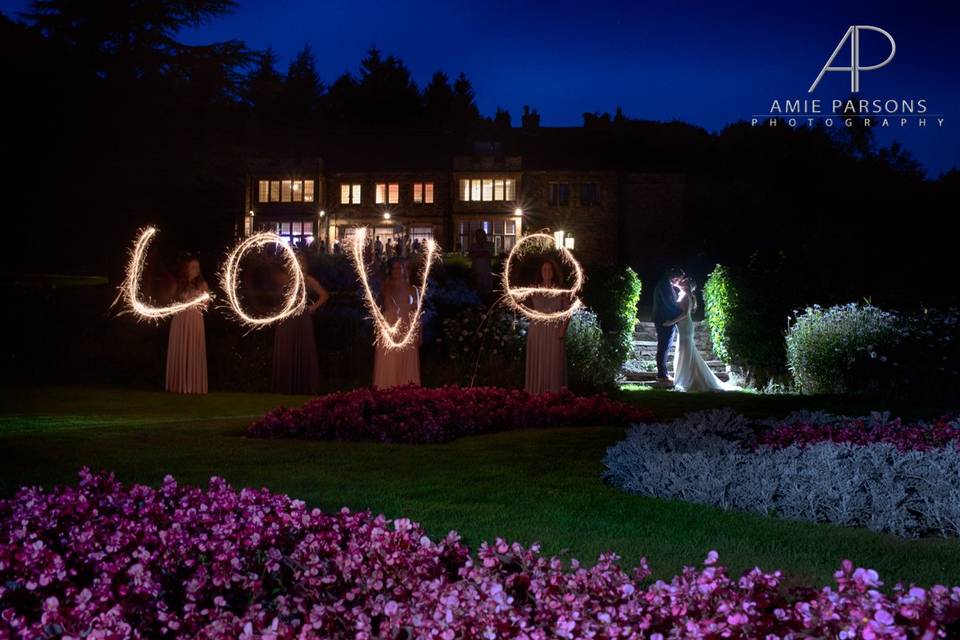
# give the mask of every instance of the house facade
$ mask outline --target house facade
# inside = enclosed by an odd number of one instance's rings
[[[682,175],[631,171],[598,159],[595,155],[572,152],[564,142],[563,130],[540,129],[517,140],[453,142],[412,134],[406,140],[345,138],[318,145],[317,158],[252,160],[247,167],[242,221],[236,226],[239,236],[270,229],[290,243],[333,253],[363,227],[385,245],[409,235],[411,240],[435,239],[445,251],[467,252],[479,229],[484,232],[498,254],[508,253],[522,235],[546,230],[585,263],[606,264],[630,259],[661,229],[674,227],[682,219],[684,182]],[[644,229],[657,230],[652,237],[644,233]],[[566,153],[552,150],[559,145]]]

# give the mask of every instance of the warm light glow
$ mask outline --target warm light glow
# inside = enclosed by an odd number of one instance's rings
[[[557,244],[554,237],[546,233],[536,233],[521,237],[509,253],[503,269],[502,281],[506,300],[514,309],[532,320],[552,322],[563,320],[570,317],[582,306],[582,301],[576,296],[582,288],[584,279],[582,267],[566,247]],[[512,287],[510,280],[512,262],[519,249],[526,244],[535,241],[542,243],[554,243],[560,254],[563,262],[571,268],[574,276],[573,285],[568,289],[545,287]],[[549,313],[539,312],[526,305],[523,301],[535,295],[552,296],[568,296],[572,299],[569,307],[560,311]],[[561,280],[562,274],[554,274],[557,280]]]
[[[518,217],[523,215],[523,210],[520,208],[516,208],[514,212],[515,215],[518,216]]]
[[[241,242],[228,254],[226,263],[221,274],[221,285],[226,293],[229,304],[238,319],[244,324],[254,329],[258,329],[302,312],[306,303],[306,293],[305,278],[294,251],[279,235],[269,232],[262,232],[249,237]],[[243,257],[249,251],[273,244],[279,248],[284,257],[285,267],[293,278],[285,293],[285,302],[280,311],[274,315],[258,317],[249,315],[242,307],[237,290],[240,271],[240,263]]]
[[[250,210],[249,213],[249,215],[253,216],[254,214],[254,210]]]
[[[428,283],[428,278],[432,265],[438,254],[438,248],[432,237],[425,240],[426,252],[416,309],[405,332],[401,336],[402,317],[392,324],[387,321],[375,298],[374,294],[370,286],[363,254],[366,243],[366,228],[356,228],[348,253],[353,262],[363,288],[366,304],[374,323],[375,338],[378,343],[388,349],[402,349],[414,342],[417,338],[422,312],[422,307]]]
[[[391,215],[389,212],[385,212],[383,215],[383,217],[386,221],[387,220],[391,219]]]
[[[135,314],[139,319],[159,320],[193,307],[205,305],[211,298],[209,292],[204,292],[190,300],[162,307],[156,307],[147,304],[140,299],[140,283],[147,256],[147,249],[157,231],[153,226],[142,229],[130,252],[125,279],[121,285],[117,301],[123,299],[126,307],[125,311]]]
[[[325,212],[324,210],[320,210],[319,215],[321,218],[325,216]]]

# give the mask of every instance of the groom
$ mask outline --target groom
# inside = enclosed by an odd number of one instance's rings
[[[676,325],[664,326],[664,323],[677,317],[680,312],[677,302],[677,291],[678,283],[685,275],[682,270],[671,267],[666,269],[662,277],[656,286],[654,292],[652,319],[657,331],[657,350],[656,354],[657,374],[658,383],[669,384],[673,382],[669,379],[667,358],[672,350],[677,329]]]

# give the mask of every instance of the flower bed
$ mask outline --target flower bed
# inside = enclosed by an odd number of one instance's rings
[[[632,493],[815,522],[827,522],[843,526],[858,526],[906,537],[929,535],[960,536],[960,447],[954,446],[956,436],[945,435],[958,428],[957,422],[930,426],[912,425],[905,434],[896,434],[896,421],[878,417],[876,429],[853,427],[866,421],[811,414],[786,420],[788,426],[779,425],[765,432],[731,410],[716,410],[690,414],[670,424],[647,424],[630,427],[624,440],[607,449],[604,477],[615,486]],[[831,420],[840,427],[831,431]],[[933,446],[946,440],[946,446]]]
[[[802,446],[823,442],[846,443],[861,445],[876,443],[888,443],[903,451],[915,450],[925,451],[947,447],[960,447],[960,416],[946,415],[929,424],[918,422],[904,424],[899,418],[892,418],[887,414],[876,413],[869,417],[855,418],[816,413],[812,414],[796,414],[776,423],[759,434],[758,441],[760,445],[775,448],[785,448],[791,446]]]
[[[248,428],[248,435],[259,437],[291,437],[330,440],[371,440],[387,442],[437,443],[468,435],[532,427],[609,425],[621,425],[653,419],[649,412],[625,403],[613,401],[603,395],[580,397],[567,391],[534,395],[521,391],[490,387],[461,388],[454,386],[435,388],[406,386],[386,389],[363,389],[326,395],[309,401],[299,409],[279,408],[271,411]]]
[[[121,485],[110,476],[83,471],[78,487],[24,488],[11,500],[0,502],[0,637],[195,638],[489,638],[742,638],[831,637],[862,638],[949,637],[960,621],[960,588],[897,586],[887,595],[877,590],[881,583],[876,572],[844,562],[836,575],[837,586],[783,593],[780,572],[766,573],[756,568],[737,578],[729,575],[711,551],[702,569],[688,568],[668,582],[651,582],[645,562],[630,572],[621,569],[614,554],[603,554],[592,568],[540,555],[537,545],[527,548],[501,540],[481,545],[474,556],[453,531],[444,540],[431,540],[417,523],[344,510],[329,514],[268,490],[234,490],[215,477],[206,491],[166,478],[160,488]]]

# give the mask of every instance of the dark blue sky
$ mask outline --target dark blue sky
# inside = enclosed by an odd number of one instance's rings
[[[960,73],[960,8],[956,2],[799,2],[785,3],[661,2],[518,2],[414,1],[391,3],[368,0],[284,0],[261,2],[240,0],[240,8],[232,15],[182,35],[188,43],[239,38],[258,50],[271,45],[285,64],[307,42],[315,49],[323,79],[329,83],[345,71],[354,71],[371,44],[406,61],[421,87],[438,67],[452,76],[463,70],[473,83],[481,112],[491,116],[498,105],[510,110],[516,125],[524,103],[539,110],[544,125],[580,125],[583,111],[612,111],[620,104],[627,116],[659,120],[679,119],[714,130],[755,113],[766,113],[773,98],[802,98],[850,24],[867,24],[887,29],[896,40],[897,54],[888,67],[861,75],[861,98],[926,98],[930,113],[944,114],[946,121],[940,129],[930,117],[926,130],[911,126],[878,132],[882,145],[899,139],[928,169],[932,177],[960,163]],[[814,95],[827,101],[848,96],[849,74],[830,73]],[[862,37],[862,65],[881,61],[889,47],[881,35],[869,32]],[[19,0],[0,0],[0,10],[13,14],[27,4]],[[850,61],[845,50],[835,65]]]

